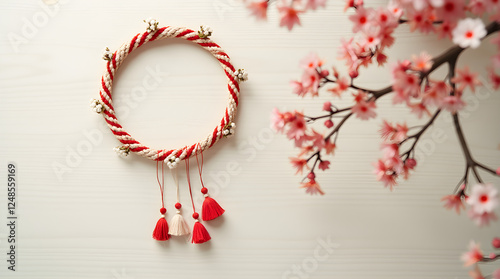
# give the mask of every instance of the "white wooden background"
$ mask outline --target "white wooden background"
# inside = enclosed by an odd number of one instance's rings
[[[18,264],[16,272],[8,271],[5,259],[7,250],[7,226],[0,226],[0,278],[358,278],[469,278],[459,259],[471,239],[482,242],[486,252],[493,236],[499,232],[499,224],[478,230],[464,214],[459,216],[443,208],[439,198],[451,193],[463,171],[464,163],[449,117],[441,117],[421,144],[418,171],[392,193],[375,181],[371,164],[380,156],[378,130],[380,119],[364,122],[353,119],[343,129],[331,171],[319,175],[318,180],[326,192],[325,196],[308,196],[298,187],[301,177],[295,176],[287,158],[297,154],[290,141],[269,131],[269,115],[273,107],[319,113],[323,99],[301,99],[291,94],[288,81],[300,75],[298,61],[313,50],[326,59],[326,64],[345,68],[336,59],[340,39],[350,36],[350,27],[341,1],[329,1],[328,8],[303,15],[303,25],[290,32],[279,27],[275,8],[270,8],[269,23],[255,22],[237,0],[193,1],[153,0],[137,1],[67,0],[48,6],[57,0],[34,1],[4,0],[0,2],[0,113],[0,172],[5,179],[7,161],[18,164]],[[133,156],[123,161],[111,150],[118,142],[105,127],[103,119],[88,108],[89,99],[98,95],[99,81],[104,65],[101,57],[104,46],[114,49],[146,28],[142,20],[153,16],[163,24],[196,28],[203,24],[214,28],[213,39],[227,50],[235,65],[250,71],[250,81],[243,85],[236,137],[221,142],[206,153],[205,180],[214,195],[227,211],[222,219],[205,224],[214,239],[205,245],[193,245],[181,237],[160,244],[150,238],[158,216],[159,198],[154,162]],[[125,128],[142,141],[154,147],[176,146],[197,140],[210,131],[219,118],[226,99],[225,79],[217,63],[209,54],[186,42],[173,40],[149,44],[129,57],[115,84],[116,105]],[[500,95],[483,87],[463,120],[469,143],[476,157],[493,166],[500,166],[500,133],[498,127]],[[397,44],[390,52],[391,62],[419,52],[423,44],[434,56],[447,46],[442,41],[409,33],[402,29]],[[484,47],[464,55],[460,65],[469,64],[486,78],[483,67],[494,48]],[[363,72],[360,82],[368,87],[383,88],[390,80],[388,71],[374,68]],[[163,74],[157,87],[140,96],[130,91],[157,67]],[[391,106],[389,97],[379,103],[378,116],[398,120],[405,119],[407,108]],[[6,189],[0,192],[0,216],[6,217]],[[172,180],[167,175],[167,202],[173,203]],[[187,191],[183,186],[181,197],[188,209]],[[331,250],[323,250],[321,243],[330,242]],[[431,133],[442,133],[443,139],[433,139]],[[314,260],[315,250],[324,258]],[[386,1],[368,1],[374,6]],[[297,267],[303,273],[292,274]],[[500,181],[484,176],[499,185]],[[338,105],[349,104],[347,98]]]

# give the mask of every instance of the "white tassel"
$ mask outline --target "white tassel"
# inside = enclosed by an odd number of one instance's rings
[[[175,214],[171,221],[169,228],[169,234],[173,236],[181,236],[190,234],[190,230],[188,225],[182,215],[178,212],[179,213]]]

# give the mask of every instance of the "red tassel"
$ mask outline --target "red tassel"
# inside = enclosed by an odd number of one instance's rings
[[[202,208],[202,220],[207,221],[212,220],[222,215],[225,211],[214,199],[210,197],[206,197],[203,203]]]
[[[211,238],[211,237],[205,227],[198,221],[196,221],[194,225],[194,226],[192,234],[192,243],[199,244],[209,241]]]
[[[208,192],[207,188],[203,187],[201,191],[205,196],[205,199],[202,206],[202,220],[207,221],[212,220],[222,215],[225,211],[214,199],[208,196]]]
[[[165,241],[169,239],[171,237],[168,233],[169,230],[167,220],[165,219],[165,215],[163,215],[162,216],[158,221],[152,235],[153,239],[160,241]],[[160,212],[163,214],[165,214],[166,210],[165,208],[162,208]]]

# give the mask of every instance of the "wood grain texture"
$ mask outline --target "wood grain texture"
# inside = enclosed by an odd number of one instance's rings
[[[43,19],[41,13],[47,14],[42,1],[0,1],[0,175],[4,178],[7,161],[18,163],[19,269],[16,273],[7,271],[5,260],[0,261],[0,278],[245,278],[446,278],[469,278],[459,259],[471,238],[481,242],[486,251],[492,237],[499,233],[499,224],[479,230],[464,215],[458,216],[442,208],[440,198],[452,191],[465,167],[449,116],[440,118],[431,129],[417,172],[392,193],[374,180],[371,163],[380,157],[378,131],[381,119],[364,122],[353,119],[343,129],[331,171],[321,174],[318,179],[327,194],[321,197],[305,195],[287,159],[296,153],[290,141],[269,131],[269,115],[273,107],[317,113],[326,95],[314,100],[297,98],[291,94],[288,82],[301,74],[297,61],[312,50],[342,70],[346,68],[336,60],[340,39],[350,36],[350,26],[339,1],[330,1],[327,9],[309,13],[303,17],[303,26],[290,31],[278,27],[277,11],[271,7],[268,22],[255,22],[237,0],[187,1],[148,0],[144,1],[66,1],[51,15],[16,48],[9,39],[9,33],[21,36],[27,22]],[[105,126],[102,118],[89,109],[87,100],[98,95],[100,77],[104,67],[100,52],[106,45],[113,49],[146,28],[141,20],[154,16],[163,24],[196,28],[203,24],[214,28],[213,39],[227,51],[236,67],[245,68],[250,74],[250,81],[243,85],[235,138],[220,143],[206,153],[205,180],[212,193],[227,211],[223,218],[207,224],[213,240],[206,245],[192,245],[184,238],[175,238],[165,243],[158,243],[150,239],[160,203],[154,163],[135,155],[123,161],[111,149],[119,144]],[[133,54],[120,71],[114,94],[122,123],[139,139],[156,147],[166,147],[196,140],[210,130],[226,100],[225,79],[215,59],[194,46],[176,41],[149,45]],[[484,124],[500,118],[498,93],[484,87],[462,122],[475,157],[493,166],[500,166],[500,130]],[[444,42],[410,33],[401,28],[397,44],[391,51],[391,62],[419,52],[423,43],[434,56],[447,46]],[[152,90],[134,102],[132,88],[141,84],[148,68],[157,66],[169,74]],[[477,51],[465,53],[460,65],[469,65],[486,77],[483,67],[494,48],[482,47]],[[406,107],[392,107],[389,98],[383,98],[377,106],[380,117],[419,123],[407,117]],[[374,68],[365,71],[361,81],[366,87],[382,88],[390,82],[388,71]],[[323,260],[312,262],[314,254],[325,241],[334,243],[332,251],[322,250]],[[3,224],[0,228],[0,254],[5,256],[7,231]],[[166,200],[171,205],[174,200],[172,180],[167,176]],[[6,216],[6,190],[0,192],[0,216]],[[435,142],[430,135],[438,129],[446,135],[444,141]],[[290,274],[296,266],[307,267],[302,277]],[[69,168],[59,176],[53,169],[59,164]],[[181,188],[181,198],[187,206],[187,189]],[[346,98],[338,101],[340,106],[350,103]],[[386,1],[370,1],[372,6]],[[500,180],[487,178],[499,186]]]

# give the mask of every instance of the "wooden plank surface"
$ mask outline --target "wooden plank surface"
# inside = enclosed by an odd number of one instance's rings
[[[0,261],[0,278],[273,278],[469,278],[459,259],[471,238],[481,242],[487,252],[491,237],[498,236],[499,224],[478,230],[465,215],[459,216],[442,208],[441,197],[452,192],[465,166],[449,117],[440,118],[432,129],[444,132],[445,140],[438,143],[428,136],[426,145],[420,151],[422,159],[415,174],[391,193],[373,178],[371,163],[380,157],[378,131],[381,119],[364,122],[353,119],[342,132],[337,153],[332,160],[332,169],[317,178],[327,194],[321,197],[305,195],[287,159],[296,153],[290,141],[269,131],[269,116],[273,107],[318,113],[325,96],[313,100],[299,98],[291,94],[288,82],[300,75],[298,61],[313,50],[326,59],[326,64],[345,69],[336,59],[340,39],[350,37],[350,27],[341,1],[330,1],[328,9],[309,13],[303,17],[303,26],[290,31],[278,27],[276,9],[270,8],[269,23],[255,22],[237,0],[197,1],[129,1],[62,1],[56,6],[45,5],[43,1],[9,1],[0,1],[0,175],[5,178],[8,162],[16,162],[18,167],[18,271],[8,271],[6,260]],[[159,199],[154,163],[135,156],[120,160],[111,149],[118,144],[101,119],[88,108],[88,99],[98,96],[99,80],[103,70],[102,49],[106,46],[114,49],[145,28],[142,19],[155,16],[161,24],[196,28],[200,25],[210,25],[214,30],[213,39],[227,51],[236,67],[245,68],[250,74],[250,81],[243,85],[236,135],[230,140],[225,140],[206,153],[205,180],[212,193],[227,211],[223,218],[206,225],[214,239],[206,245],[191,245],[186,238],[174,239],[164,244],[151,240],[151,232],[158,217]],[[210,131],[219,118],[226,101],[225,79],[217,63],[210,55],[185,42],[154,42],[131,56],[117,78],[114,94],[121,111],[118,115],[127,129],[142,141],[156,147],[176,146],[193,142]],[[470,145],[476,157],[493,166],[500,166],[500,130],[492,126],[500,117],[498,92],[483,88],[463,121]],[[391,62],[421,51],[423,43],[434,56],[446,47],[446,43],[400,30],[397,44],[391,51]],[[142,98],[132,97],[132,90],[156,66],[165,74],[158,86]],[[464,55],[460,65],[468,64],[486,77],[484,66],[493,48],[484,47]],[[361,82],[368,87],[380,88],[390,83],[388,68],[366,70]],[[408,118],[405,107],[393,107],[388,98],[379,102],[378,112],[381,117],[397,120]],[[8,246],[6,225],[0,227],[0,260],[6,256]],[[0,192],[0,216],[6,220],[6,189]],[[187,209],[188,201],[185,176],[181,174],[181,197]],[[167,203],[172,204],[174,200],[172,180],[167,176]],[[349,103],[347,99],[338,101],[341,106]],[[386,1],[372,1],[376,6]],[[487,178],[498,185],[500,180]]]

